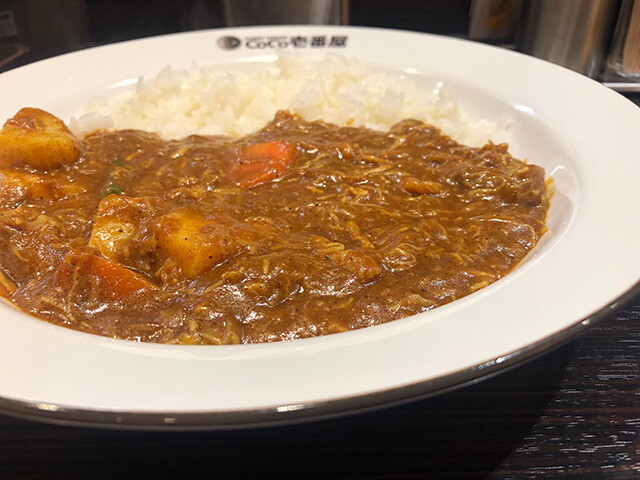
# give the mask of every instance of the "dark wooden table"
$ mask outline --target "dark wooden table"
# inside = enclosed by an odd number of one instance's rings
[[[454,479],[478,478],[505,479],[553,478],[640,479],[640,296],[614,315],[606,318],[570,343],[538,359],[480,383],[447,394],[371,413],[292,426],[225,432],[128,432],[52,426],[0,415],[0,479],[60,478],[69,479],[136,478],[381,478]]]

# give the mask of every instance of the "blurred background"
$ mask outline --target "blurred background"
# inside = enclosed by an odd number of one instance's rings
[[[640,0],[258,0],[0,0],[0,72],[48,57],[84,48],[156,35],[229,26],[264,24],[340,24],[404,29],[471,39],[525,52],[562,65],[599,80],[620,91],[638,91],[640,84]]]

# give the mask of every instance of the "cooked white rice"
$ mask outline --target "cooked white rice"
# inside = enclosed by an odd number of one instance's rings
[[[506,123],[497,124],[485,121],[471,121],[462,114],[455,101],[440,88],[428,87],[411,76],[381,70],[364,63],[333,54],[317,61],[290,53],[280,52],[276,62],[247,66],[195,66],[188,70],[177,71],[168,66],[152,79],[140,78],[135,88],[112,96],[98,98],[88,104],[70,123],[72,130],[81,135],[100,129],[138,129],[155,132],[167,139],[184,137],[191,134],[241,136],[259,129],[272,119],[277,110],[287,109],[310,121],[320,119],[341,125],[352,125],[384,130],[403,118],[415,118],[434,125],[458,141],[471,145],[481,145],[488,140],[504,141]]]

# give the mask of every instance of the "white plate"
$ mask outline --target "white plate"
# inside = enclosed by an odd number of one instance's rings
[[[569,339],[593,320],[602,317],[619,301],[637,292],[640,275],[640,220],[636,209],[640,204],[640,110],[628,100],[591,80],[560,67],[513,52],[469,42],[415,33],[363,28],[294,26],[217,30],[153,38],[82,51],[33,64],[0,75],[0,117],[8,118],[23,106],[38,106],[67,119],[88,99],[142,75],[155,75],[166,63],[182,69],[195,60],[202,64],[273,61],[274,48],[247,48],[247,40],[256,37],[327,37],[346,37],[346,46],[298,49],[301,54],[320,55],[332,51],[397,70],[441,80],[468,113],[492,120],[506,113],[514,119],[512,152],[544,167],[554,178],[557,190],[548,219],[551,232],[516,271],[487,288],[451,304],[414,317],[363,330],[318,338],[272,344],[240,346],[172,346],[132,343],[85,334],[46,324],[0,304],[0,411],[50,421],[144,428],[223,428],[291,421],[364,409],[434,393],[467,383],[529,358]],[[228,50],[219,47],[221,37],[237,37],[242,45]]]

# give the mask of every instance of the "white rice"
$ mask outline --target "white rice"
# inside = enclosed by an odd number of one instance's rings
[[[98,98],[91,102],[69,122],[72,129],[79,136],[100,129],[138,129],[156,132],[166,139],[181,138],[191,134],[242,136],[259,129],[272,119],[277,110],[286,109],[310,121],[319,119],[340,125],[352,125],[384,130],[404,118],[415,118],[434,125],[458,141],[478,147],[488,140],[504,141],[506,124],[470,120],[463,115],[454,100],[439,87],[427,86],[411,76],[377,69],[365,63],[334,54],[315,60],[280,51],[277,62],[246,66],[195,66],[188,70],[177,71],[168,66],[152,79],[140,78],[135,88],[111,96]]]

